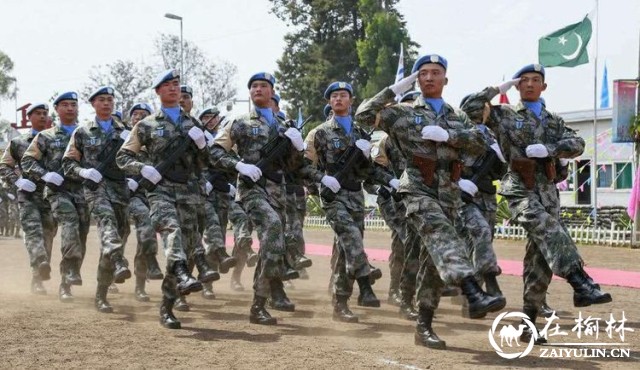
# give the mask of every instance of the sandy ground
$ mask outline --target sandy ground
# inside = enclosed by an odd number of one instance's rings
[[[488,332],[496,313],[480,321],[461,318],[459,306],[443,297],[434,328],[441,338],[447,341],[448,351],[436,351],[417,346],[413,344],[414,323],[399,318],[396,307],[386,304],[388,285],[388,268],[385,262],[373,262],[383,269],[386,276],[373,287],[384,305],[378,309],[357,307],[353,298],[350,305],[360,318],[358,325],[332,322],[330,297],[327,292],[329,262],[327,257],[315,257],[310,280],[294,282],[295,289],[288,289],[289,296],[297,305],[295,314],[270,310],[279,321],[277,326],[266,327],[250,324],[248,318],[252,269],[245,270],[243,281],[246,291],[239,293],[230,291],[228,275],[215,283],[216,301],[206,301],[197,293],[188,297],[193,309],[187,313],[177,312],[184,329],[173,331],[163,329],[158,322],[160,282],[154,281],[147,286],[153,300],[147,304],[133,300],[133,280],[120,285],[120,293],[109,295],[115,310],[114,314],[100,314],[92,307],[99,246],[94,229],[89,236],[88,251],[82,271],[84,285],[73,289],[75,303],[63,304],[57,300],[59,249],[60,241],[56,239],[53,257],[52,280],[45,283],[49,292],[48,296],[34,296],[29,291],[30,274],[26,252],[21,240],[0,237],[0,368],[234,368],[270,369],[327,368],[396,368],[400,369],[471,368],[560,368],[583,369],[608,368],[640,368],[640,291],[628,288],[604,287],[614,298],[614,304],[584,307],[581,314],[608,319],[610,312],[619,320],[623,310],[627,319],[626,327],[636,331],[626,333],[625,340],[631,358],[540,358],[539,347],[524,358],[509,361],[498,356],[489,343]],[[590,266],[639,271],[640,251],[620,248],[581,246],[581,252]],[[579,309],[572,307],[571,287],[562,281],[553,281],[548,302],[559,311],[561,329],[572,335],[552,338],[557,342],[594,342],[584,337],[578,340],[572,331]],[[502,276],[500,282],[508,300],[506,311],[518,311],[522,306],[520,277]],[[500,259],[520,260],[525,253],[522,241],[497,241],[497,252]],[[389,248],[389,233],[371,232],[366,235],[366,246],[370,248]],[[329,245],[333,237],[329,230],[306,230],[308,242]],[[604,323],[600,322],[600,339],[606,338]],[[134,252],[130,245],[126,256],[132,261]],[[618,336],[608,342],[620,342]]]

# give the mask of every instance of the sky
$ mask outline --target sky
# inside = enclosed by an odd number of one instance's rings
[[[155,59],[153,41],[159,33],[179,34],[179,21],[164,18],[165,12],[183,16],[184,38],[195,43],[213,60],[226,60],[238,66],[237,87],[239,99],[247,99],[246,81],[252,74],[261,71],[273,72],[277,67],[277,60],[285,50],[284,35],[294,30],[270,13],[271,2],[264,0],[173,0],[112,0],[107,2],[90,0],[3,0],[0,18],[0,50],[9,55],[15,65],[13,74],[18,80],[18,107],[28,102],[45,101],[56,91],[79,90],[86,84],[92,66],[110,63],[118,59],[128,59],[147,63]],[[401,0],[397,8],[404,15],[411,38],[421,45],[420,54],[437,53],[448,59],[448,83],[443,98],[454,106],[467,94],[508,79],[524,65],[536,62],[538,38],[580,20],[596,7],[594,0]],[[637,78],[640,29],[640,0],[606,0],[599,3],[598,62],[598,90],[601,84],[603,64],[606,60],[610,87],[614,79]],[[543,95],[550,110],[558,112],[593,109],[595,68],[592,57],[591,63],[573,68],[547,68],[548,89]],[[0,118],[14,121],[16,104],[12,101],[1,101]],[[81,117],[90,117],[92,108],[84,102],[81,106]],[[234,112],[247,111],[246,103],[238,103]],[[508,93],[512,102],[517,100],[517,91]],[[589,43],[594,50],[595,39]]]

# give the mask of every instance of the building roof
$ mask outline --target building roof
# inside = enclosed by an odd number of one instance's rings
[[[584,110],[563,112],[557,113],[562,117],[566,123],[570,123],[585,122],[593,121],[594,113],[593,109],[588,110]],[[612,108],[607,108],[603,109],[597,109],[597,120],[608,120],[612,119]]]

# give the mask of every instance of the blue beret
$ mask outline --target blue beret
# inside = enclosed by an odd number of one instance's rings
[[[274,87],[276,82],[275,77],[271,74],[265,72],[261,72],[255,74],[250,78],[247,86],[248,86],[249,90],[253,81],[261,80],[266,81],[271,84],[272,87]]]
[[[180,77],[180,74],[174,69],[170,69],[164,71],[157,75],[152,84],[151,88],[154,89],[158,88],[162,83],[175,79]]]
[[[218,108],[216,107],[210,107],[206,108],[202,111],[200,113],[198,117],[198,119],[200,119],[201,120],[204,115],[208,114],[219,115],[220,112]]]
[[[26,115],[29,116],[34,110],[39,109],[49,110],[48,104],[41,102],[37,103],[34,103],[30,105],[26,111]]]
[[[285,115],[284,111],[279,111],[276,115],[282,119],[285,120],[286,118],[286,113]]]
[[[545,75],[545,70],[543,65],[539,64],[529,64],[531,65],[526,65],[513,75],[513,79],[519,78],[522,74],[532,72],[540,74],[544,79]]]
[[[332,108],[329,104],[326,104],[323,109],[324,117],[327,118],[331,112]]]
[[[75,92],[71,91],[69,92],[65,92],[58,95],[55,99],[53,103],[54,106],[57,106],[58,103],[64,100],[71,100],[78,101],[78,94]]]
[[[412,69],[412,73],[414,73],[419,70],[422,65],[425,64],[432,63],[441,65],[445,70],[446,72],[448,64],[448,63],[446,59],[436,54],[428,54],[430,55],[425,55],[419,58],[414,64],[414,65]]]
[[[114,117],[115,115],[121,122],[123,118],[122,112],[118,110],[117,110],[113,113]]]
[[[343,90],[345,90],[349,92],[350,96],[353,96],[353,90],[352,86],[348,83],[344,82],[340,82],[336,81],[336,82],[331,83],[327,88],[324,94],[325,99],[329,99],[331,94],[332,93],[336,91]]]
[[[154,110],[153,109],[149,104],[145,103],[136,103],[130,108],[129,113],[129,115],[130,117],[134,110],[144,110],[148,112],[150,114],[152,114]]]
[[[88,99],[89,102],[92,102],[97,96],[102,95],[108,95],[115,96],[115,92],[112,86],[101,86],[92,92]]]
[[[181,91],[181,93],[186,93],[193,97],[193,89],[190,87],[186,85],[181,85],[180,89]]]
[[[419,91],[410,91],[406,93],[401,97],[400,102],[403,102],[412,101],[416,99],[420,96],[421,96],[421,92]]]
[[[275,101],[276,105],[279,105],[281,99],[279,95],[280,94],[275,93],[272,97],[271,99]]]

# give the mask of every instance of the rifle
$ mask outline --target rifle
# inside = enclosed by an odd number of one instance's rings
[[[106,153],[100,163],[96,169],[102,175],[104,175],[105,170],[112,165],[115,160],[117,153],[124,142],[124,140],[117,135],[117,138],[113,138],[110,143],[110,144],[106,146],[98,156],[99,157]],[[97,190],[100,184],[86,178],[82,183],[82,185],[93,191]],[[110,152],[106,150],[110,148]]]
[[[271,163],[284,157],[290,150],[291,141],[286,136],[278,135],[266,143],[260,150],[261,157],[259,161],[254,165],[261,169],[264,173]],[[255,182],[262,187],[265,187],[266,183],[266,178],[263,176]],[[243,181],[251,186],[254,182],[247,176],[239,176]],[[309,121],[313,116],[309,115],[297,129],[300,131]],[[290,127],[296,127],[294,125]]]
[[[355,142],[349,146],[337,161],[336,166],[340,169],[332,176],[340,183],[344,181],[344,180],[355,166],[355,165],[360,163],[365,158],[361,150],[355,146]],[[322,190],[320,195],[322,200],[329,203],[335,200],[337,194],[325,186]],[[366,140],[371,140],[371,135],[374,129],[369,132],[365,132],[362,138]]]
[[[490,150],[490,152],[480,168],[475,172],[469,180],[477,185],[480,179],[486,176],[491,169],[492,169],[495,162],[498,158],[494,150]],[[472,202],[472,196],[466,192],[462,191],[462,198],[465,203],[469,203]]]
[[[170,153],[162,161],[155,166],[155,168],[160,174],[164,176],[164,174],[177,160],[183,156],[192,141],[188,135],[180,135],[171,141],[167,148],[172,150],[165,150],[165,153]],[[148,191],[152,191],[156,188],[157,184],[152,183],[151,181],[143,177],[137,184]]]

